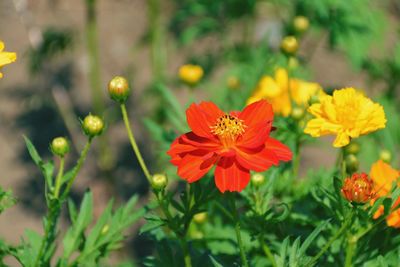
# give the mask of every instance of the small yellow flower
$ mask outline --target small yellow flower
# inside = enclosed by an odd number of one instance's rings
[[[3,42],[1,40],[0,42],[0,68],[15,61],[17,57],[16,53],[10,52],[3,52],[5,46]],[[0,78],[4,77],[3,76],[3,75],[0,71]]]
[[[310,120],[307,124],[304,132],[314,137],[318,137],[331,134],[336,135],[333,145],[335,147],[343,147],[350,143],[350,138],[356,138],[360,136],[377,130],[385,127],[386,121],[385,114],[382,106],[374,102],[353,88],[346,88],[339,90],[335,90],[332,96],[327,95],[320,97],[320,103],[311,105],[308,110],[315,118]]]
[[[203,76],[204,72],[201,66],[197,65],[188,64],[181,66],[179,69],[179,78],[184,82],[192,86],[198,83]]]
[[[307,106],[309,101],[312,96],[322,92],[322,89],[319,84],[307,82],[297,79],[290,79],[290,87],[288,80],[289,80],[287,71],[282,68],[278,68],[275,73],[275,77],[267,76],[266,75],[261,78],[255,90],[247,101],[247,105],[259,100],[264,99],[268,100],[272,104],[274,112],[282,115],[286,117],[290,115],[292,111],[292,100],[299,106]]]

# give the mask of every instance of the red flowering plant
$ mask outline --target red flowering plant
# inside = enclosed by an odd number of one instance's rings
[[[213,102],[202,102],[198,104],[193,104],[186,110],[187,121],[192,131],[184,134],[175,139],[168,152],[171,157],[171,163],[178,167],[177,173],[182,178],[190,183],[197,181],[201,178],[215,165],[215,184],[222,193],[226,191],[242,191],[250,181],[250,170],[260,172],[265,171],[273,165],[278,165],[280,161],[289,161],[292,157],[292,153],[288,147],[277,140],[270,137],[272,127],[273,115],[272,107],[265,99],[246,106],[242,112],[235,111],[228,113],[222,112]]]

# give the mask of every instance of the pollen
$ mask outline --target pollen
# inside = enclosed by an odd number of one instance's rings
[[[236,117],[228,114],[226,114],[218,118],[215,125],[211,127],[211,132],[219,137],[223,139],[227,139],[234,140],[239,136],[243,134],[245,131],[246,126],[243,121]]]

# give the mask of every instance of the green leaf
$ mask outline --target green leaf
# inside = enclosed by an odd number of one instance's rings
[[[320,233],[328,224],[330,220],[326,220],[318,225],[313,231],[306,239],[302,244],[299,250],[300,255],[305,255],[306,251],[311,244]]]
[[[31,157],[35,163],[39,168],[41,168],[42,160],[39,154],[34,146],[30,140],[30,139],[25,136],[23,136],[23,137],[25,141],[26,146]]]
[[[89,225],[92,219],[93,205],[92,192],[87,192],[84,196],[80,209],[79,214],[75,222],[72,226],[67,232],[63,240],[64,249],[63,258],[68,259],[74,251],[76,251],[82,241],[82,235],[87,226]]]
[[[223,267],[223,265],[216,261],[214,257],[211,255],[209,255],[209,257],[214,267]]]
[[[157,216],[150,216],[145,218],[147,222],[140,228],[139,234],[141,234],[145,233],[154,229],[162,226],[166,224],[165,223],[162,219]]]

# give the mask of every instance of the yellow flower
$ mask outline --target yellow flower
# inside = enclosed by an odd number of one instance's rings
[[[3,52],[5,46],[3,42],[1,40],[0,43],[0,68],[15,61],[17,57],[16,54],[17,53],[9,52]],[[2,79],[3,75],[0,71],[0,79],[1,77]]]
[[[377,130],[385,127],[386,121],[385,114],[382,106],[374,102],[353,88],[346,88],[339,90],[335,90],[332,96],[327,95],[320,97],[320,102],[309,107],[308,111],[316,117],[308,122],[304,132],[314,137],[318,137],[331,134],[336,135],[333,145],[335,147],[343,147],[350,143],[350,138],[355,138],[360,136]]]
[[[373,181],[374,186],[374,192],[376,197],[389,197],[392,187],[393,182],[397,181],[397,185],[400,186],[400,182],[398,180],[400,176],[400,172],[392,167],[388,164],[381,160],[379,160],[372,165],[370,172],[370,176]],[[396,209],[390,213],[386,219],[387,225],[391,227],[400,228],[400,209]],[[373,217],[375,219],[379,218],[384,212],[384,207],[382,204],[375,213]],[[393,207],[396,208],[400,203],[400,199],[399,197]]]
[[[204,72],[201,66],[189,64],[188,64],[181,66],[179,69],[179,78],[184,82],[190,85],[194,85],[200,81],[200,80],[203,76]]]
[[[322,88],[316,83],[307,82],[297,79],[290,79],[290,87],[288,80],[288,74],[286,70],[282,68],[278,68],[275,73],[275,77],[267,76],[266,75],[261,78],[255,90],[247,101],[247,105],[262,99],[266,99],[272,104],[274,112],[282,115],[286,117],[290,115],[292,111],[292,103],[291,99],[299,106],[307,106],[309,100],[312,96],[322,92]]]

